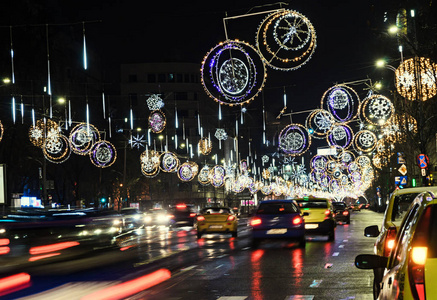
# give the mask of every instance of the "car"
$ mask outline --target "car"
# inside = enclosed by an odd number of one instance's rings
[[[297,241],[299,247],[305,247],[306,243],[305,234],[305,226],[304,217],[307,213],[303,214],[294,200],[265,200],[260,202],[255,211],[250,218],[249,223],[252,233],[252,247],[256,248],[263,240],[276,239]]]
[[[361,211],[361,209],[363,205],[364,204],[357,203],[353,203],[355,204],[351,204],[351,206],[350,206],[352,211]]]
[[[144,220],[145,214],[137,208],[131,207],[125,207],[120,210],[120,214],[123,216],[124,226],[126,230],[135,229],[140,227],[144,225]]]
[[[298,204],[300,209],[304,212],[309,213],[304,217],[305,221],[305,229],[307,234],[326,235],[328,236],[328,241],[332,241],[335,240],[335,234],[336,222],[335,222],[333,210],[330,199],[326,198],[305,197],[301,198],[295,199]]]
[[[334,214],[334,218],[337,223],[341,222],[343,223],[350,224],[350,214],[349,210],[344,202],[340,201],[333,201],[332,204]]]
[[[144,218],[144,222],[145,226],[168,226],[169,224],[170,217],[167,211],[163,209],[150,209],[150,210],[146,212]]]
[[[172,206],[169,210],[169,226],[172,227],[191,227],[194,225],[194,221],[197,214],[194,212],[193,207],[192,205],[182,204],[178,204],[174,206]]]
[[[418,187],[399,189],[394,190],[390,196],[385,209],[381,230],[379,230],[378,225],[372,225],[365,228],[364,233],[365,237],[376,237],[376,240],[374,244],[374,254],[386,257],[389,257],[391,251],[395,246],[395,239],[403,217],[407,211],[407,209],[416,196],[421,193],[427,191],[437,193],[437,186],[429,186],[427,187]],[[379,293],[379,287],[382,277],[383,269],[374,269],[374,275],[373,290],[375,299]]]
[[[232,210],[228,207],[207,207],[202,209],[196,217],[196,221],[195,226],[197,230],[197,238],[201,238],[202,234],[213,233],[217,233],[232,234],[232,237],[237,237],[238,233],[238,219]]]
[[[421,300],[426,299],[434,299],[437,294],[437,286],[432,283],[437,275],[437,255],[437,236],[435,233],[437,230],[437,194],[431,191],[427,191],[420,194],[413,200],[406,212],[399,227],[399,231],[395,239],[394,246],[389,257],[381,255],[369,254],[364,254],[358,255],[355,259],[355,266],[361,269],[383,269],[383,274],[380,285],[380,291],[377,299],[417,299]]]

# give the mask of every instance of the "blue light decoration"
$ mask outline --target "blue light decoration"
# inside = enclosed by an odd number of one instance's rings
[[[280,132],[278,140],[279,140],[279,149],[288,155],[294,156],[301,155],[309,149],[311,142],[311,137],[309,134],[307,129],[303,126],[299,124],[291,124],[287,126]]]
[[[317,139],[321,139],[325,137],[334,125],[335,121],[332,115],[329,111],[322,109],[316,109],[311,112],[308,116],[306,120],[306,126],[309,130],[312,136]]]
[[[348,125],[344,124],[340,125],[338,125],[334,126],[328,134],[327,137],[327,141],[330,147],[331,146],[336,146],[341,147],[344,151],[344,149],[348,149],[352,144],[353,138],[353,134],[352,130]]]
[[[265,65],[259,54],[255,48],[246,42],[235,40],[228,40],[218,44],[209,51],[205,56],[201,68],[201,81],[205,91],[212,99],[220,103],[232,106],[237,105],[242,105],[251,101],[257,96],[264,86],[266,78],[266,72]]]
[[[339,84],[332,87],[327,90],[322,97],[321,102],[322,108],[330,112],[336,121],[340,123],[348,123],[358,115],[360,99],[356,91],[348,86],[343,84]]]
[[[116,161],[117,153],[115,146],[109,142],[104,140],[100,140],[102,141],[97,142],[93,145],[89,154],[91,162],[96,166],[100,168],[105,168],[110,166]]]

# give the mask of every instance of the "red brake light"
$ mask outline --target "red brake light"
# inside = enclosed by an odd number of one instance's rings
[[[227,221],[231,221],[235,220],[235,216],[231,215],[229,215],[227,219]]]
[[[262,220],[258,217],[254,217],[256,218],[252,218],[250,222],[250,225],[253,226],[261,225],[262,224]]]
[[[197,216],[197,221],[200,222],[204,221],[205,219],[205,217],[201,215],[199,216]]]
[[[349,213],[347,210],[345,212],[344,210],[342,214],[345,216],[347,216]]]
[[[297,217],[293,218],[292,223],[294,225],[298,225],[303,223],[303,218],[299,216],[295,216]]]
[[[195,217],[196,215],[196,213],[190,213],[190,217]]]
[[[325,210],[325,212],[324,212],[326,216],[328,216],[332,213],[331,212],[330,210]]]
[[[177,207],[175,208],[179,209],[183,209],[187,207],[186,204],[179,204],[175,206]]]

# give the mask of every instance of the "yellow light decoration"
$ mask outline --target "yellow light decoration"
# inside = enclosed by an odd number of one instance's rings
[[[0,120],[0,142],[2,140],[4,132],[4,128],[2,123]]]
[[[29,138],[33,145],[37,146],[37,147],[41,148],[44,146],[45,140],[48,136],[53,137],[55,137],[60,132],[60,128],[58,124],[50,119],[46,119],[45,121],[41,119],[36,122],[35,126],[31,126],[29,130]]]
[[[262,173],[262,177],[267,180],[268,179],[270,178],[271,174],[269,170],[268,169],[264,169]]]
[[[206,137],[204,137],[200,139],[198,143],[198,147],[201,154],[206,155],[210,154],[210,153],[212,149],[212,143],[210,139]]]
[[[70,143],[67,138],[63,135],[59,135],[58,137],[52,137],[45,139],[43,147],[43,151],[45,158],[49,161],[53,163],[62,163],[66,161],[70,157],[71,151]]]
[[[382,169],[382,167],[387,165],[388,163],[388,161],[387,157],[379,154],[375,154],[372,159],[372,162],[375,167],[379,169]]]
[[[146,150],[140,155],[140,159],[141,171],[146,177],[153,177],[157,175],[160,169],[159,167],[160,165],[160,156],[158,152],[154,150]]]
[[[397,114],[391,118],[389,122],[382,128],[382,130],[385,136],[390,137],[391,142],[405,142],[406,140],[407,132],[412,133],[413,135],[417,133],[417,122],[413,116],[407,115],[399,115]]]
[[[408,100],[416,100],[425,101],[436,95],[437,91],[436,82],[436,77],[437,65],[428,58],[422,57],[416,57],[403,61],[395,71],[396,77],[396,85],[398,93]]]
[[[368,123],[379,126],[384,125],[391,119],[395,112],[395,108],[391,101],[387,97],[380,95],[373,95],[368,98],[364,99],[360,107],[360,112],[361,116],[365,118]]]
[[[180,180],[186,182],[188,182],[192,180],[197,174],[199,169],[197,163],[190,161],[186,162],[184,162],[179,168],[177,174]]]
[[[70,133],[69,138],[71,145],[73,153],[80,155],[88,155],[92,147],[96,142],[100,141],[100,134],[98,129],[94,125],[85,123],[80,123],[73,128]]]

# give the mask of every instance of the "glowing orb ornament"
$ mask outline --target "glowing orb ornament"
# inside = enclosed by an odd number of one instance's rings
[[[35,126],[31,126],[29,130],[29,138],[33,145],[38,146],[36,147],[42,148],[44,144],[47,137],[57,138],[60,133],[61,130],[58,124],[50,119],[42,119],[37,121],[36,120]]]
[[[80,155],[86,155],[90,153],[91,148],[96,142],[100,140],[100,134],[97,128],[91,124],[81,123],[73,128],[70,133],[69,138],[71,145],[73,153]]]
[[[146,101],[149,109],[151,111],[158,110],[164,107],[164,103],[162,99],[157,95],[156,94],[152,94]]]
[[[262,156],[262,161],[263,163],[267,163],[269,160],[269,156],[265,155]]]
[[[203,185],[205,186],[210,184],[209,177],[209,175],[210,169],[208,165],[204,165],[199,172],[198,177],[198,182]]]
[[[383,125],[387,123],[394,114],[395,112],[394,106],[390,100],[386,97],[381,95],[372,95],[371,97],[364,99],[361,105],[360,114],[365,120],[371,124],[376,125]]]
[[[210,153],[212,149],[212,143],[210,139],[206,137],[204,137],[200,139],[198,143],[198,148],[201,154],[206,155],[210,154]]]
[[[437,65],[428,58],[420,57],[415,57],[404,61],[403,61],[395,71],[397,91],[406,99],[411,100],[425,101],[435,96],[437,92],[436,79]]]
[[[344,124],[340,125],[335,125],[329,133],[327,137],[327,141],[330,146],[337,146],[343,148],[341,149],[346,149],[350,147],[352,143],[353,139],[353,134],[352,130],[348,125]]]
[[[368,156],[362,155],[360,156],[358,156],[355,160],[359,166],[361,168],[365,168],[370,166],[371,164],[371,160]]]
[[[376,135],[372,132],[368,130],[361,130],[355,135],[354,140],[354,145],[357,150],[364,152],[371,152],[376,146],[377,139]]]
[[[316,33],[314,27],[306,17],[298,12],[291,10],[280,10],[269,15],[263,20],[258,29],[256,40],[256,46],[259,52],[268,66],[274,69],[285,71],[295,70],[305,64],[312,56],[316,47]]]
[[[332,117],[331,113],[326,110],[322,109],[317,109],[312,112],[308,116],[306,120],[306,127],[313,130],[312,137],[317,138],[321,138],[325,137],[332,128],[335,122],[333,117]]]
[[[68,138],[63,135],[60,135],[56,137],[46,138],[43,147],[42,147],[45,158],[49,161],[53,163],[62,163],[66,161],[70,157],[71,151],[70,142],[69,144]]]
[[[266,75],[265,65],[259,54],[254,47],[247,43],[236,40],[228,40],[217,45],[206,54],[202,63],[201,70],[201,80],[205,91],[211,98],[220,103],[232,106],[237,105],[242,105],[251,101],[257,96],[264,86]]]
[[[172,173],[172,172],[176,172],[178,167],[179,167],[180,162],[175,153],[171,152],[163,152],[160,156],[160,161],[161,161],[160,165],[160,169],[165,172]]]
[[[326,170],[328,159],[324,156],[316,155],[311,159],[310,163],[313,169],[319,170],[323,171]]]
[[[153,133],[158,133],[162,132],[165,128],[166,124],[166,118],[164,114],[161,110],[155,110],[150,113],[148,120],[149,127]]]
[[[192,180],[197,174],[199,170],[197,163],[190,161],[186,162],[184,162],[179,168],[177,174],[180,180],[186,182],[188,182]]]
[[[341,85],[336,85],[327,90],[322,97],[321,104],[323,108],[331,113],[335,120],[341,123],[346,123],[350,121],[357,116],[359,109],[360,100],[358,95],[355,90],[345,85],[339,84]]]
[[[225,176],[226,172],[224,167],[220,165],[216,165],[210,170],[209,175],[209,180],[212,186],[213,186],[217,188],[223,186],[225,182]]]
[[[281,131],[279,135],[279,149],[283,151],[286,154],[293,156],[300,155],[307,151],[311,143],[311,138],[309,134],[307,129],[303,126],[299,124],[290,124]]]
[[[101,168],[105,168],[110,166],[116,161],[117,153],[115,146],[109,142],[104,140],[103,140],[96,142],[92,147],[89,153],[90,158],[92,163],[96,166]]]
[[[221,140],[225,140],[229,137],[228,136],[226,132],[225,129],[217,128],[215,134],[215,136],[218,140],[223,141]]]
[[[146,150],[141,153],[140,158],[140,165],[142,174],[146,176],[147,177],[151,178],[155,176],[159,173],[160,169],[160,156],[158,152],[154,150]]]

